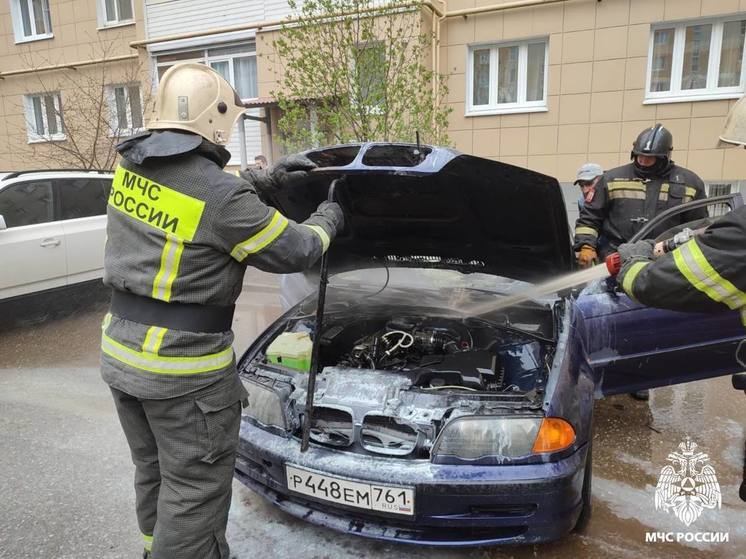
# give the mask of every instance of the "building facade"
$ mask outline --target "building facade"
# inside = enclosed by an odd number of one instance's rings
[[[717,137],[732,104],[745,92],[744,39],[746,32],[746,0],[515,0],[447,0],[422,3],[422,24],[440,37],[430,62],[448,79],[449,137],[458,150],[538,170],[569,184],[581,163],[593,161],[607,169],[627,162],[634,137],[644,128],[660,121],[673,132],[675,161],[701,175],[716,193],[738,188],[746,175],[746,159],[738,149],[719,147]],[[55,96],[40,95],[39,77],[65,72],[91,73],[96,65],[33,73],[32,68],[95,60],[90,47],[104,38],[115,44],[108,57],[133,57],[110,64],[112,68],[136,63],[146,68],[140,87],[144,111],[147,97],[163,72],[175,62],[192,61],[208,64],[228,78],[251,109],[244,128],[244,154],[248,165],[261,153],[271,161],[281,154],[276,134],[279,111],[272,96],[279,86],[272,44],[280,22],[291,13],[286,0],[204,2],[193,0],[10,0],[5,6],[0,72],[0,93],[3,98],[0,138],[0,167],[11,169],[29,167],[28,146],[62,140],[61,125],[54,120]],[[127,132],[142,126],[132,82],[111,76],[110,108]],[[232,167],[240,165],[240,134],[234,134],[229,150],[233,153]]]
[[[746,31],[746,2],[739,0],[573,0],[502,11],[499,0],[449,0],[441,34],[440,71],[449,77],[450,137],[459,150],[535,169],[569,183],[582,162],[595,162],[607,169],[629,162],[631,145],[639,131],[659,121],[671,130],[674,140],[673,160],[699,174],[708,183],[711,194],[737,189],[746,177],[746,158],[740,149],[719,146],[718,137],[730,108],[744,92],[744,35]],[[490,4],[494,10],[470,14]]]
[[[0,170],[15,170],[57,167],[84,167],[86,156],[93,167],[104,166],[118,137],[129,135],[141,129],[150,86],[142,80],[147,80],[147,61],[129,47],[129,42],[143,37],[143,8],[137,0],[10,0],[0,6],[2,25],[0,42]]]

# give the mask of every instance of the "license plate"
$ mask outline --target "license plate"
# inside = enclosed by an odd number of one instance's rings
[[[295,466],[290,464],[286,464],[286,474],[288,489],[295,492],[327,501],[365,509],[410,516],[414,515],[414,491],[410,488],[394,486],[372,484],[329,476]]]

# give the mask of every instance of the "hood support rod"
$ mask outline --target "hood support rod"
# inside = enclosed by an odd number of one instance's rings
[[[323,317],[327,284],[328,284],[328,250],[321,255],[319,290],[317,300],[316,317],[311,358],[311,364],[308,379],[304,419],[302,427],[301,452],[306,452],[309,446],[316,378],[321,369],[321,365],[319,361],[320,343],[322,333]],[[329,186],[327,201],[334,201],[335,191],[342,179],[334,179]]]

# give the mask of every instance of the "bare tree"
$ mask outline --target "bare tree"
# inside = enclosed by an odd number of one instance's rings
[[[91,44],[90,58],[101,62],[83,67],[35,71],[33,75],[36,85],[34,93],[24,96],[25,132],[30,140],[22,149],[24,158],[33,158],[35,166],[51,168],[55,167],[110,170],[114,168],[117,159],[116,146],[121,140],[141,129],[151,101],[149,80],[143,78],[147,75],[138,59],[114,55],[121,40],[100,41]],[[34,53],[33,60],[29,52],[21,55],[28,67],[41,68],[52,66],[57,63]]]
[[[424,140],[433,143],[448,144],[447,125],[449,109],[440,101],[446,98],[447,90],[444,78],[424,64],[435,40],[433,34],[422,27],[422,5],[409,0],[305,0],[301,5],[291,0],[290,5],[295,12],[292,22],[283,26],[273,43],[275,70],[280,77],[278,91],[272,92],[284,113],[278,123],[286,150],[302,149],[330,141],[342,143],[350,141],[414,141],[418,131]]]

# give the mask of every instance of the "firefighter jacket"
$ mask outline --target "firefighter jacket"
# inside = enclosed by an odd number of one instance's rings
[[[620,272],[618,280],[625,292],[631,297],[646,305],[680,311],[703,312],[726,310],[740,310],[743,323],[746,327],[746,206],[731,212],[707,228],[702,234],[655,261],[634,258],[625,263]]]
[[[247,264],[268,272],[287,273],[302,271],[315,263],[328,247],[336,232],[339,219],[334,211],[318,211],[300,225],[260,201],[250,183],[222,170],[231,155],[223,148],[203,140],[200,136],[172,131],[154,131],[130,139],[117,146],[122,159],[115,172],[107,210],[107,239],[105,253],[104,283],[114,289],[163,302],[232,308],[241,291]],[[139,398],[158,399],[177,397],[213,383],[235,371],[232,331],[194,332],[135,322],[109,313],[104,320],[102,342],[102,376],[110,386]]]
[[[598,182],[593,200],[584,204],[576,222],[574,248],[578,251],[584,244],[594,247],[602,258],[615,251],[618,245],[626,242],[651,219],[663,211],[683,203],[706,197],[703,182],[695,173],[673,164],[659,177],[646,180],[637,175],[635,165],[631,163],[607,172]],[[707,217],[707,211],[703,208],[684,213],[675,221],[666,222],[665,228]],[[601,247],[598,242],[599,237],[605,239]]]

